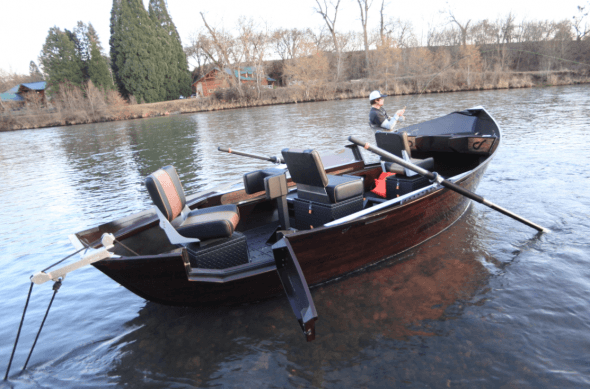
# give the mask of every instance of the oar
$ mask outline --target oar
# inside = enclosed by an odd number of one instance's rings
[[[281,164],[285,163],[281,156],[275,156],[269,157],[238,151],[230,148],[218,147],[218,150],[224,152],[257,159],[275,163]]]
[[[436,173],[431,172],[413,164],[386,151],[378,147],[373,146],[354,137],[350,136],[348,140],[380,156],[396,163],[419,174],[428,178],[431,182],[435,182],[468,198],[478,202],[533,228],[541,232],[549,232],[551,231],[538,225],[507,210],[499,206],[494,204],[480,196],[450,181],[446,180]]]

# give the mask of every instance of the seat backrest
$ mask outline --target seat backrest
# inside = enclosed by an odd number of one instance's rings
[[[288,193],[287,183],[285,174],[288,169],[270,168],[269,169],[259,170],[243,174],[243,180],[246,194],[253,194],[262,191],[266,192],[267,199],[273,199],[279,197]]]
[[[178,175],[174,167],[170,165],[162,168],[151,174],[145,180],[145,184],[151,197],[153,202],[167,219],[171,221],[180,215],[186,204],[186,198]]]
[[[407,133],[405,132],[389,132],[377,131],[375,134],[376,142],[378,147],[403,159],[402,151],[406,151],[409,158],[411,155],[411,151],[408,140]]]
[[[289,171],[292,179],[295,183],[315,187],[325,188],[328,184],[329,181],[319,154],[316,150],[299,150],[286,148],[282,150],[282,154]]]

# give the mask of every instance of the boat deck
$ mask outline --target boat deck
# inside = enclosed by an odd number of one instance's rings
[[[270,260],[274,259],[271,245],[267,245],[266,243],[280,223],[278,221],[260,227],[249,230],[243,232],[247,239],[247,243],[251,262],[256,262]]]

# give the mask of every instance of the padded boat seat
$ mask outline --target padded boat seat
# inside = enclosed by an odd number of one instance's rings
[[[405,174],[405,168],[397,163],[391,162],[384,162],[384,172],[396,173],[397,174]],[[410,162],[424,169],[428,170],[432,170],[434,163],[433,158],[429,158],[424,160],[418,159],[410,158]]]
[[[175,229],[182,235],[188,237],[194,237],[203,240],[217,238],[230,237],[235,230],[239,221],[239,212],[237,206],[233,204],[224,205],[190,211],[185,220]]]
[[[327,175],[323,166],[319,153],[315,150],[306,150],[282,149],[282,155],[287,165],[292,179],[297,185],[297,198],[306,200],[329,204],[334,204],[359,196],[363,195],[364,188],[362,178],[354,176],[339,176]]]
[[[401,158],[405,159],[422,168],[428,170],[432,170],[434,166],[434,162],[433,158],[419,159],[411,158],[411,150],[409,145],[407,133],[405,132],[389,132],[377,131],[375,135],[376,141],[378,147]],[[387,172],[399,174],[406,174],[405,168],[398,164],[393,162],[386,161],[382,158],[384,162],[384,171]],[[406,157],[403,156],[405,152]]]
[[[296,227],[301,230],[318,227],[332,221],[362,210],[364,185],[362,177],[348,176],[339,176],[327,175],[318,152],[314,150],[298,150],[282,149],[282,155],[287,165],[292,179],[297,185],[297,194],[293,201]]]
[[[191,211],[186,204],[186,198],[176,170],[173,166],[166,166],[153,173],[146,178],[145,183],[152,200],[164,218],[161,222],[168,223],[182,236],[179,238],[195,238],[199,240],[204,240],[218,238],[226,238],[232,236],[239,222],[239,212],[237,206],[232,204],[200,209]]]
[[[332,203],[338,203],[363,194],[364,186],[361,178],[353,176],[341,176],[327,175],[328,179],[328,183],[325,189],[331,204]]]
[[[244,186],[246,194],[253,194],[264,190],[268,200],[276,199],[276,203],[280,225],[282,230],[288,230],[290,227],[287,198],[288,190],[286,175],[286,169],[271,168],[247,173],[243,175]]]

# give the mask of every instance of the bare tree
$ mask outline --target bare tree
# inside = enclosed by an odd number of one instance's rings
[[[270,34],[267,28],[262,29],[251,19],[240,18],[238,21],[239,35],[239,40],[243,49],[244,55],[245,65],[251,67],[252,73],[250,73],[254,79],[258,99],[261,95],[261,88],[263,83],[266,78],[266,72],[264,66],[264,62],[266,58],[270,39],[269,38]]]
[[[215,28],[211,28],[207,22],[203,13],[200,12],[204,24],[209,34],[209,39],[203,41],[201,47],[206,55],[214,63],[220,68],[222,69],[230,64],[229,55],[228,51],[232,43],[231,39],[225,31],[219,31]]]
[[[209,39],[203,31],[198,31],[189,36],[189,44],[184,50],[188,58],[193,60],[196,65],[196,67],[201,73],[210,62],[213,62],[208,54],[209,51],[207,46],[211,45],[210,44]]]
[[[315,30],[309,29],[306,30],[306,35],[315,45],[319,51],[326,51],[329,49],[330,43],[329,44],[330,39],[327,34],[325,27],[325,25]]]
[[[239,78],[234,77],[233,70],[228,73],[224,70],[230,67],[231,64],[238,65],[237,73],[239,77],[239,65],[243,58],[244,51],[241,45],[237,44],[231,35],[227,32],[223,30],[220,31],[215,28],[210,27],[205,18],[204,14],[200,12],[202,19],[211,39],[208,45],[204,45],[204,51],[211,60],[220,69],[219,74],[227,79],[230,85],[236,87],[240,96],[243,96],[242,86]]]
[[[450,23],[453,23],[457,25],[461,34],[461,42],[463,46],[467,46],[467,40],[469,28],[470,20],[464,23],[459,22],[457,18],[455,16],[453,10],[452,11],[449,6],[448,10],[447,8],[447,12],[449,19]]]
[[[493,44],[499,42],[500,30],[497,24],[486,19],[478,22],[472,26],[471,31],[472,40],[475,45]]]
[[[332,36],[333,40],[334,47],[336,54],[337,58],[336,75],[336,80],[340,79],[342,56],[340,46],[339,46],[337,37],[335,24],[336,24],[338,10],[341,0],[336,0],[336,4],[331,0],[329,4],[324,0],[323,1],[323,6],[320,2],[320,0],[316,0],[317,6],[314,10],[321,15],[325,22]],[[328,14],[330,10],[330,5],[333,9],[333,18]]]
[[[368,11],[372,4],[372,0],[357,0],[359,5],[361,21],[363,29],[363,36],[365,55],[365,72],[368,72],[369,68],[369,47],[367,26],[368,16]]]
[[[449,27],[444,27],[441,29],[434,29],[431,31],[429,31],[429,46],[457,46],[462,44],[462,37],[460,31],[453,26]]]
[[[401,48],[405,48],[414,47],[418,45],[416,37],[414,33],[412,23],[408,20],[403,20],[399,18],[395,19],[390,19],[386,26],[386,33],[391,39],[395,40],[397,46]]]
[[[515,16],[510,12],[505,18],[502,27],[503,42],[506,43],[510,43],[513,41],[514,35],[516,29],[515,20]]]
[[[573,22],[572,24],[575,31],[576,39],[578,41],[580,41],[586,37],[590,32],[590,30],[586,18],[588,16],[588,12],[585,6],[577,6],[578,12],[573,18]]]
[[[306,31],[294,28],[292,29],[278,29],[273,32],[270,41],[274,52],[284,61],[288,59],[292,59],[300,55],[302,45],[306,38]]]
[[[302,90],[306,99],[313,97],[323,98],[328,91],[327,84],[328,77],[330,73],[330,69],[328,60],[324,52],[320,51],[316,45],[311,41],[306,41],[301,46],[301,56],[289,61],[285,66],[285,74],[291,81],[294,87]]]
[[[385,0],[382,0],[382,3],[380,9],[380,22],[379,33],[380,43],[382,46],[385,40],[385,17],[384,10],[386,5]]]

